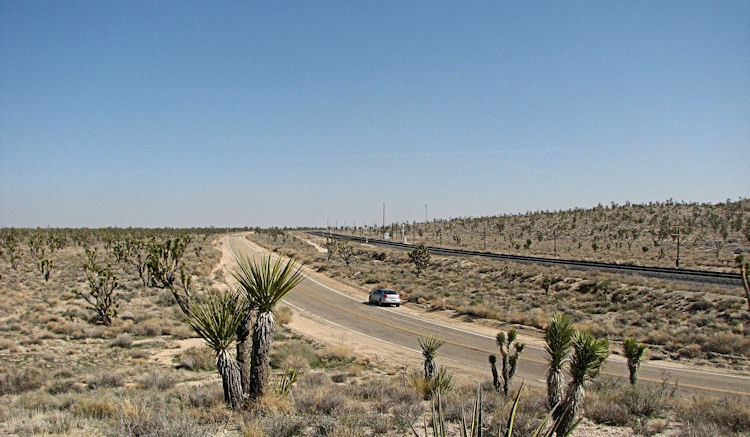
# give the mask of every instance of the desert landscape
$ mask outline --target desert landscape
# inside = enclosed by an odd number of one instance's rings
[[[403,314],[487,336],[513,329],[524,344],[542,350],[553,313],[568,314],[575,330],[608,340],[609,360],[624,361],[624,340],[627,336],[645,344],[644,364],[664,363],[673,367],[747,376],[746,298],[738,287],[680,283],[629,275],[585,272],[507,262],[432,256],[419,274],[408,253],[340,240],[333,242],[300,230],[259,229],[227,230],[3,229],[2,314],[3,339],[0,350],[1,433],[11,435],[415,435],[441,430],[430,407],[439,404],[447,432],[458,432],[462,420],[471,420],[480,380],[482,428],[491,435],[508,431],[508,415],[514,414],[513,435],[530,435],[544,422],[549,408],[543,384],[523,376],[510,380],[508,395],[495,389],[489,363],[483,368],[436,351],[435,361],[443,376],[426,377],[420,353],[406,354],[372,336],[331,335],[331,326],[304,306],[310,279],[363,301],[370,290],[383,287],[400,290]],[[257,256],[272,255],[302,265],[307,279],[273,310],[278,327],[269,356],[268,389],[258,398],[235,407],[227,403],[216,361],[216,350],[191,325],[182,306],[188,299],[194,308],[234,290],[241,244]],[[668,371],[630,386],[626,377],[606,371],[588,382],[576,435],[742,435],[750,430],[748,394],[733,394],[731,390],[697,391]],[[99,277],[113,277],[110,309],[102,309],[102,299],[87,302],[86,295],[95,296]],[[520,351],[519,375],[530,372],[524,360],[532,351]],[[227,344],[233,361],[237,333],[232,331]],[[416,352],[423,334],[406,340]],[[750,220],[746,201],[741,202],[743,220]],[[513,407],[523,379],[525,388]],[[158,256],[165,256],[165,263],[154,262]]]
[[[207,437],[750,437],[750,117],[750,1],[631,2],[363,1],[58,1],[0,0],[0,436]]]

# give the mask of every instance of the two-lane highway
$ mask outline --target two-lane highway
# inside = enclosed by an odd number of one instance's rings
[[[488,354],[498,354],[493,337],[453,327],[446,323],[439,323],[429,320],[429,313],[417,317],[405,313],[402,308],[381,308],[368,305],[360,298],[353,297],[306,274],[305,280],[285,300],[290,306],[314,315],[330,323],[332,330],[346,330],[364,335],[388,345],[395,345],[413,350],[418,348],[416,339],[421,336],[433,336],[442,338],[447,342],[440,351],[439,358],[479,369],[486,369],[489,378]],[[701,392],[706,394],[750,396],[750,376],[696,368],[673,367],[650,362],[641,366],[638,377],[641,381],[660,383],[665,370],[678,380],[682,392]],[[520,358],[517,376],[540,384],[544,382],[547,368],[544,349],[528,345]],[[226,239],[227,247],[235,253],[244,253],[255,257],[258,253],[243,237],[231,236]],[[602,373],[627,378],[627,367],[623,360],[612,358],[607,361]]]

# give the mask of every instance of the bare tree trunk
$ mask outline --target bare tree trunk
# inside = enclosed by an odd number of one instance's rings
[[[564,385],[564,381],[563,374],[561,369],[553,369],[551,366],[548,370],[547,379],[547,399],[549,408],[553,408],[562,400]]]
[[[560,414],[559,423],[556,430],[556,435],[559,437],[564,436],[570,429],[573,425],[584,398],[584,391],[583,386],[571,382],[568,388],[563,407]]]
[[[631,385],[635,385],[637,382],[637,372],[638,366],[634,363],[628,362],[629,375],[630,383]]]
[[[250,377],[250,389],[248,394],[251,401],[255,401],[259,399],[263,396],[268,377],[269,353],[275,327],[275,321],[272,311],[259,313],[257,318],[253,327],[252,339],[253,339],[251,360]]]
[[[237,330],[236,356],[240,374],[242,390],[243,394],[249,395],[250,389],[250,349],[251,345],[250,330],[251,327],[250,322],[250,310],[241,323]]]
[[[430,358],[425,358],[424,363],[424,367],[423,371],[425,379],[432,380],[437,372],[437,367],[434,359]]]
[[[237,363],[228,352],[224,351],[218,354],[217,359],[217,369],[222,379],[222,383],[224,394],[224,399],[231,409],[236,410],[241,408],[243,400],[239,369]]]

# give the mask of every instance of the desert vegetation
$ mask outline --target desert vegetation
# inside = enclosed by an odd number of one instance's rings
[[[403,300],[430,310],[451,310],[468,317],[495,320],[540,331],[546,327],[552,315],[559,312],[569,315],[577,326],[619,344],[625,337],[632,337],[649,346],[651,360],[674,359],[707,362],[743,369],[747,367],[750,354],[750,334],[744,328],[750,321],[743,290],[737,287],[706,286],[698,284],[676,283],[633,275],[588,272],[483,259],[431,256],[428,268],[416,277],[412,259],[407,252],[364,245],[355,245],[353,258],[348,265],[334,257],[330,260],[309,243],[323,242],[321,238],[297,232],[287,231],[273,239],[268,233],[258,232],[248,235],[250,239],[281,254],[295,256],[313,269],[369,291],[378,288],[397,289]]]
[[[681,203],[670,200],[645,204],[609,204],[587,209],[579,208],[561,211],[539,211],[487,217],[463,217],[447,219],[435,219],[427,223],[405,223],[405,232],[410,243],[517,254],[592,260],[645,265],[672,266],[733,271],[735,255],[750,251],[750,199],[728,201],[716,204]],[[369,235],[381,239],[385,231],[395,236],[394,231],[401,228],[401,222],[368,229]],[[364,236],[365,228],[338,227],[332,231]]]
[[[292,436],[297,435],[431,435],[438,428],[450,433],[471,422],[486,435],[531,435],[539,429],[549,435],[564,419],[553,416],[545,393],[532,388],[496,392],[489,370],[477,393],[477,383],[469,383],[440,361],[440,339],[424,339],[425,365],[415,369],[378,365],[340,345],[318,344],[286,328],[292,313],[282,305],[285,287],[261,287],[260,278],[277,278],[269,283],[287,285],[292,274],[262,274],[266,271],[282,273],[287,264],[246,264],[249,281],[238,290],[227,287],[227,278],[218,266],[220,253],[212,230],[2,230],[16,242],[12,264],[8,250],[3,251],[0,359],[0,431],[3,435],[74,434],[151,436],[192,435]],[[745,401],[677,400],[668,381],[659,389],[600,378],[594,368],[597,354],[587,349],[587,340],[575,336],[566,358],[560,360],[565,390],[559,397],[578,400],[569,428],[586,416],[572,435],[586,435],[599,426],[625,426],[649,436],[668,429],[675,435],[699,435],[706,430],[723,435],[741,435],[750,429]],[[232,346],[238,346],[247,323],[251,347],[263,342],[254,335],[262,332],[266,342],[267,384],[252,402],[245,402],[240,367]],[[59,233],[53,268],[47,282],[36,267],[37,255],[25,248],[29,234]],[[311,246],[286,232],[274,232],[279,252],[296,252]],[[328,261],[325,253],[316,261],[350,270],[361,268],[362,250],[355,245],[349,267],[341,258]],[[144,268],[138,269],[137,254],[122,254],[125,238],[142,241]],[[502,345],[509,354],[508,364],[521,349],[508,332]],[[166,273],[155,273],[148,255],[159,252]],[[166,241],[184,241],[179,254],[163,250]],[[577,385],[572,363],[584,363],[583,384]],[[440,271],[442,259],[433,259],[421,278]],[[403,253],[402,266],[414,280],[413,264]],[[257,233],[254,238],[273,241],[271,233]],[[256,327],[258,318],[276,326]],[[386,253],[378,263],[387,264],[392,254]],[[151,243],[160,245],[157,251],[149,250]],[[241,263],[235,273],[243,278]]]

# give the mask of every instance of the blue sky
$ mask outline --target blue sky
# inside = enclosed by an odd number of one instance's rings
[[[654,200],[720,201],[750,194],[750,2],[343,2],[86,2],[0,1],[0,226],[68,226],[319,225],[380,220],[382,201],[387,203],[387,220],[423,220],[426,202],[430,218],[493,214]]]

